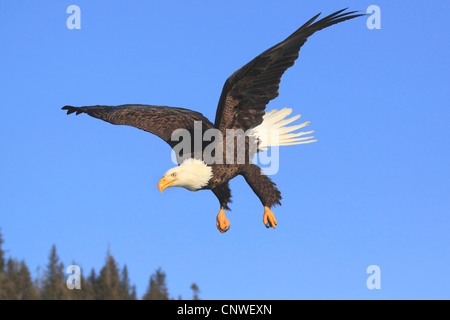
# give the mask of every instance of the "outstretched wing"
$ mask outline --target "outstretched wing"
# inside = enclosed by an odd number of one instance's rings
[[[215,127],[223,131],[228,128],[248,130],[257,126],[263,121],[263,116],[265,112],[265,108],[269,101],[277,97],[281,77],[286,70],[293,65],[299,54],[299,50],[306,41],[308,37],[317,31],[337,23],[364,15],[362,14],[355,14],[356,11],[342,13],[347,9],[343,9],[315,22],[320,13],[311,19],[285,40],[262,53],[254,59],[231,75],[227,80],[224,85],[217,109],[215,121]]]
[[[67,110],[67,114],[76,113],[76,115],[82,113],[86,113],[91,116],[116,125],[126,125],[135,127],[149,132],[158,136],[168,143],[172,148],[180,142],[171,140],[172,134],[176,129],[185,129],[192,133],[195,127],[194,126],[195,121],[201,121],[202,125],[202,131],[213,128],[213,124],[205,117],[200,113],[187,109],[163,106],[141,105],[126,104],[128,105],[110,106],[105,106],[101,105],[77,107],[69,106],[65,106],[61,109]]]

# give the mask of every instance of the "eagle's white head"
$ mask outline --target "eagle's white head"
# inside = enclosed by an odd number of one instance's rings
[[[212,176],[212,168],[202,161],[193,158],[189,158],[184,160],[179,166],[170,169],[164,174],[162,179],[158,182],[158,187],[161,192],[165,189],[169,187],[183,187],[191,191],[196,191],[207,185]]]

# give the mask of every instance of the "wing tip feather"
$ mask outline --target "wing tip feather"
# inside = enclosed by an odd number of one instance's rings
[[[81,110],[77,107],[72,106],[68,105],[65,106],[60,109],[65,110],[67,110],[67,115],[74,113],[76,113],[76,115],[85,112]]]

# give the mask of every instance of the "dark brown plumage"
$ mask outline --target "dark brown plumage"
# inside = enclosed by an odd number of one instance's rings
[[[66,106],[61,109],[67,110],[67,114],[74,113],[86,113],[93,117],[118,125],[126,125],[133,126],[157,135],[165,141],[173,148],[179,141],[171,141],[171,136],[174,130],[181,128],[187,129],[191,133],[194,129],[194,121],[202,121],[202,132],[214,128],[219,130],[225,135],[227,129],[241,129],[245,131],[253,129],[262,124],[266,106],[270,101],[278,96],[279,83],[284,72],[293,65],[299,54],[299,50],[311,35],[317,31],[343,21],[355,18],[362,15],[355,12],[345,12],[344,8],[320,20],[316,21],[320,14],[316,15],[291,35],[283,41],[267,50],[235,72],[226,80],[219,100],[214,125],[200,113],[190,110],[181,108],[153,106],[149,105],[91,106],[80,107]],[[276,186],[267,176],[262,174],[260,168],[252,163],[249,157],[244,164],[239,164],[236,160],[230,164],[206,163],[212,170],[212,178],[200,189],[211,189],[219,200],[222,209],[229,209],[228,204],[231,200],[231,192],[227,182],[238,175],[242,175],[267,209],[280,203],[281,195]],[[230,147],[225,138],[214,143],[221,145],[225,157]],[[275,228],[276,220],[269,214],[267,219],[265,212],[264,222]],[[222,227],[223,219],[219,219],[219,213],[217,226],[223,233],[230,226]],[[179,155],[179,162],[186,157],[198,158],[197,154]],[[206,145],[202,145],[202,151]]]
[[[355,14],[357,11],[342,13],[347,9],[343,9],[332,14],[314,23],[320,14],[316,15],[285,40],[267,50],[242,67],[231,75],[225,82],[216,113],[215,126],[221,129],[232,128],[241,128],[245,130],[256,126],[261,123],[265,108],[269,101],[277,97],[279,93],[278,90],[282,75],[288,68],[292,66],[299,55],[299,51],[302,46],[307,40],[307,38],[317,31],[337,23],[357,17],[363,14]]]
[[[126,104],[118,106],[105,106],[101,105],[82,107],[65,106],[61,109],[67,110],[67,114],[76,113],[76,115],[82,113],[86,113],[91,116],[116,125],[125,125],[132,126],[156,135],[168,143],[172,148],[178,141],[172,141],[171,138],[173,131],[178,128],[183,128],[189,130],[194,130],[194,121],[201,121],[203,125],[204,131],[215,126],[205,117],[200,113],[187,109],[163,106],[141,105]]]

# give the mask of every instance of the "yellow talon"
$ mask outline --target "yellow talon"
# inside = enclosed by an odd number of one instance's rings
[[[273,213],[267,206],[264,206],[265,212],[264,210],[263,222],[267,228],[272,227],[272,228],[276,228],[277,222]]]
[[[222,208],[221,208],[217,216],[216,223],[216,225],[219,231],[222,233],[226,232],[230,227],[230,223],[228,219],[226,218],[224,209]]]

